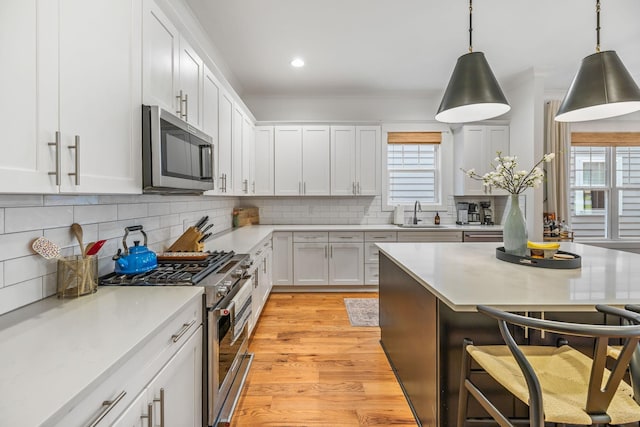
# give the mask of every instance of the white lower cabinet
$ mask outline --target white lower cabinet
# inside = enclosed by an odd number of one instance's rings
[[[294,277],[293,284],[298,285],[324,285],[328,284],[329,271],[328,266],[328,243],[293,243],[293,267]]]
[[[273,259],[272,266],[272,283],[276,286],[287,286],[293,284],[293,232],[274,232],[272,235]]]
[[[293,232],[293,259],[294,285],[362,285],[364,280],[363,263],[364,259],[363,232]]]
[[[160,424],[162,407],[166,426],[202,426],[202,342],[203,338],[202,317],[202,295],[197,295],[181,310],[173,316],[140,348],[132,353],[122,364],[113,367],[112,372],[96,387],[87,393],[68,413],[46,424],[60,427],[75,426],[154,426]],[[152,409],[152,423],[142,417],[148,414],[148,408]]]
[[[364,252],[362,242],[344,243],[337,243],[333,242],[329,244],[329,285],[362,285],[364,282],[364,272],[363,268]]]
[[[202,327],[199,327],[143,391],[139,394],[131,405],[112,424],[117,427],[146,426],[175,426],[194,427],[202,425]]]
[[[395,242],[397,239],[397,232],[379,231],[370,231],[365,233],[365,239],[364,248],[365,252],[364,259],[364,283],[367,285],[379,285],[379,250],[376,243],[383,242]]]
[[[272,242],[270,237],[255,247],[251,252],[251,258],[253,261],[253,271],[252,308],[251,317],[249,320],[249,333],[252,333],[258,321],[259,317],[271,291],[273,285],[272,276]]]

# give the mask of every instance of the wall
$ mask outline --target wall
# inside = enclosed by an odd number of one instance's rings
[[[363,197],[250,197],[240,199],[241,205],[247,207],[254,206],[260,208],[260,224],[343,224],[347,225],[362,224],[391,224],[393,220],[393,211],[382,211],[381,206],[382,200],[381,196],[371,197],[361,196]],[[451,214],[453,210],[449,208],[449,213],[440,210],[441,224],[455,224],[455,217]],[[422,212],[417,216],[426,223],[432,224],[436,212]],[[407,209],[404,214],[406,223],[413,215],[413,210]]]
[[[233,197],[166,196],[152,195],[104,196],[0,195],[0,314],[38,300],[56,293],[56,260],[46,260],[33,252],[30,246],[34,239],[42,236],[61,246],[63,255],[79,254],[79,247],[70,231],[70,224],[76,222],[82,225],[85,243],[102,239],[108,240],[99,255],[99,275],[113,271],[112,257],[121,245],[125,226],[142,224],[148,236],[148,246],[155,251],[162,251],[186,229],[204,215],[209,215],[214,226],[210,231],[218,233],[231,228],[232,210],[239,200]],[[128,237],[128,245],[142,236],[138,235]]]
[[[304,97],[284,96],[248,96],[244,97],[245,102],[251,110],[258,121],[326,121],[330,122],[355,121],[433,121],[440,101],[441,93],[435,94],[419,94],[407,93],[405,94],[390,94],[386,96],[313,96]]]
[[[529,169],[543,156],[543,140],[544,92],[543,79],[531,68],[512,81],[504,85],[505,94],[511,106],[510,117],[510,154],[518,157],[519,169]],[[543,191],[541,187],[535,189],[529,189],[524,193],[527,200],[525,213],[529,238],[533,240],[542,240],[543,228],[542,220],[543,216]]]

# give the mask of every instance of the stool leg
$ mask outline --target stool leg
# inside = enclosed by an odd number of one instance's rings
[[[459,392],[458,410],[457,427],[464,427],[466,423],[468,400],[469,393],[466,387],[466,380],[469,378],[471,365],[471,359],[466,349],[467,345],[473,345],[473,341],[465,338],[463,341],[462,352],[462,359],[460,379]]]

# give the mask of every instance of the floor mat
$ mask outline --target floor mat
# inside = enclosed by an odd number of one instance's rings
[[[379,302],[378,298],[345,298],[344,300],[350,322],[352,326],[379,326]]]

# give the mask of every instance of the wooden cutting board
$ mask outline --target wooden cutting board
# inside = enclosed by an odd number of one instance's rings
[[[248,208],[234,208],[234,214],[237,213],[237,227],[240,227],[251,224],[259,224],[259,208],[255,207]]]

